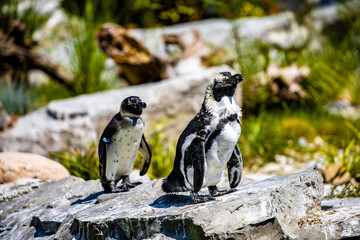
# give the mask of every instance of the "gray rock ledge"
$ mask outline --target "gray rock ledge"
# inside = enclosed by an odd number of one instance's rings
[[[147,182],[126,193],[108,194],[103,194],[99,181],[85,181],[79,178],[71,177],[55,181],[48,181],[16,198],[0,203],[0,238],[5,239],[138,239],[282,239],[335,239],[360,236],[360,205],[325,211],[321,210],[321,197],[323,193],[322,177],[317,171],[305,171],[298,173],[275,177],[260,181],[243,184],[238,187],[238,191],[218,198],[214,201],[201,204],[193,204],[188,193],[180,194],[164,194],[161,189],[161,179]],[[205,188],[200,194],[208,194]]]

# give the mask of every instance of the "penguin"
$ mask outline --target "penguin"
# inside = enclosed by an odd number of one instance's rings
[[[236,191],[236,188],[241,181],[242,173],[242,156],[237,144],[241,131],[241,127],[239,119],[241,116],[241,109],[236,103],[233,98],[237,85],[243,80],[243,76],[240,74],[231,75],[231,72],[220,72],[208,85],[205,92],[204,100],[200,110],[187,126],[178,139],[173,169],[167,178],[163,179],[162,188],[164,192],[169,193],[189,191],[194,204],[216,199],[214,197],[219,196]],[[216,186],[220,181],[226,166],[228,170],[228,178],[231,189],[225,190],[219,190]],[[207,187],[211,196],[201,197],[197,194],[202,187]]]
[[[98,150],[100,178],[105,193],[120,192],[127,191],[132,188],[141,183],[139,182],[130,182],[129,175],[131,172],[138,152],[139,150],[143,157],[140,172],[141,176],[145,175],[150,165],[152,155],[151,150],[144,136],[144,122],[140,116],[144,108],[146,108],[146,103],[136,96],[130,96],[123,100],[120,107],[120,111],[114,116],[104,130],[100,138]],[[120,180],[122,180],[122,185],[118,188],[115,187]]]

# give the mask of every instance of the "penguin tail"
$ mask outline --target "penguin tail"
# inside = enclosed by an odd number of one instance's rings
[[[163,191],[167,193],[182,192],[187,191],[187,189],[185,188],[182,175],[179,176],[176,172],[172,171],[168,177],[163,179],[162,188]]]

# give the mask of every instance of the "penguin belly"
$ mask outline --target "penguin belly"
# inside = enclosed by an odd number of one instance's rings
[[[106,170],[105,177],[110,181],[117,181],[121,176],[125,176],[130,174],[132,170],[137,154],[140,145],[143,132],[143,125],[141,126],[136,125],[136,126],[119,130],[111,139],[111,144],[109,144],[107,149]]]
[[[231,157],[238,140],[240,136],[241,130],[240,124],[236,121],[233,121],[226,124],[223,129],[219,134],[214,140],[212,144],[206,153],[205,175],[203,187],[214,186],[220,182],[223,172],[227,164]]]

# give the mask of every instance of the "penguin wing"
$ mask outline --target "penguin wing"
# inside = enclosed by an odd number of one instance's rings
[[[243,164],[242,161],[242,156],[240,151],[237,145],[236,145],[233,152],[231,157],[227,164],[228,169],[228,173],[229,183],[231,188],[236,188],[240,182],[241,181]]]
[[[110,143],[113,135],[117,130],[117,128],[118,124],[116,118],[116,114],[104,130],[100,138],[98,147],[99,165],[100,177],[105,176],[105,173],[107,156],[106,151],[107,153],[107,147]]]
[[[193,159],[194,175],[194,185],[193,183],[194,191],[196,192],[200,191],[201,188],[203,184],[205,173],[205,160],[206,162],[205,155],[205,141],[201,140],[200,140],[196,143],[195,148],[195,155]]]
[[[140,176],[141,176],[145,175],[148,170],[148,169],[150,165],[152,155],[151,150],[143,134],[142,137],[139,150],[143,157],[143,158],[140,170]]]
[[[193,140],[186,151],[185,154],[184,159],[185,171],[185,175],[193,173],[193,176],[186,176],[187,179],[193,179],[193,188],[194,192],[199,192],[203,184],[205,172],[205,138],[198,135]],[[193,172],[187,170],[192,168]]]

